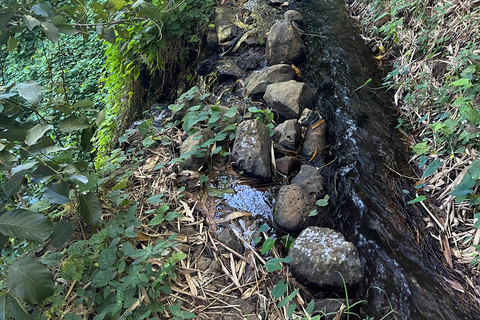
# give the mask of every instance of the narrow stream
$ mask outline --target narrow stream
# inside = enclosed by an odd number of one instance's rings
[[[480,319],[480,311],[461,299],[460,294],[449,287],[445,279],[450,279],[436,240],[431,238],[419,213],[419,207],[405,203],[414,198],[413,182],[398,176],[393,170],[407,176],[413,176],[406,161],[407,151],[401,137],[394,128],[397,123],[397,111],[393,105],[391,96],[382,89],[369,89],[381,86],[381,74],[372,55],[361,38],[359,29],[348,15],[343,2],[338,0],[312,0],[300,2],[299,10],[304,15],[306,32],[318,34],[323,37],[306,36],[306,44],[309,52],[304,79],[321,91],[317,105],[329,124],[329,140],[331,147],[331,154],[325,163],[334,162],[324,169],[326,186],[331,197],[332,214],[336,215],[338,223],[335,227],[357,246],[363,260],[365,279],[359,290],[359,297],[365,298],[368,289],[368,305],[365,313],[380,319],[390,311],[390,304],[399,313],[387,319]],[[370,78],[369,88],[355,89],[361,86]],[[403,194],[405,189],[409,190],[410,194]],[[419,233],[419,241],[417,244],[417,229]],[[372,288],[381,288],[383,292]]]

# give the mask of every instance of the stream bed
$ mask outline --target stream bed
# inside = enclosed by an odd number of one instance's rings
[[[443,262],[444,258],[436,240],[431,237],[425,223],[420,216],[419,207],[406,203],[415,197],[414,181],[399,176],[396,172],[406,176],[415,176],[406,161],[408,150],[400,135],[395,129],[398,115],[393,103],[393,97],[383,89],[370,89],[380,87],[382,75],[373,56],[360,36],[360,29],[349,16],[341,0],[313,0],[300,2],[298,9],[304,16],[306,33],[321,35],[305,37],[308,54],[307,63],[303,67],[305,81],[318,88],[320,93],[317,106],[326,119],[329,127],[329,143],[332,151],[325,163],[333,162],[323,170],[327,190],[331,197],[331,213],[337,217],[335,229],[341,232],[358,247],[364,269],[365,279],[359,290],[359,297],[369,301],[364,312],[379,320],[393,308],[398,312],[395,316],[389,315],[388,319],[480,319],[480,312],[470,304],[462,301],[461,295],[448,285],[449,274]],[[358,90],[368,79],[373,79],[368,85]]]

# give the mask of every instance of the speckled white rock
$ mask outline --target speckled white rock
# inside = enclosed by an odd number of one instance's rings
[[[289,256],[293,257],[293,262],[290,264],[292,272],[298,281],[308,286],[317,287],[325,287],[343,289],[342,275],[347,286],[351,286],[359,284],[363,277],[362,268],[357,249],[351,242],[346,241],[342,234],[332,229],[316,227],[308,227],[298,236],[289,252]]]

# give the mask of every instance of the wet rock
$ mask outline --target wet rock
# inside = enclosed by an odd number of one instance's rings
[[[245,85],[243,93],[244,97],[255,97],[262,96],[265,92],[268,85],[275,83],[289,81],[294,79],[296,74],[294,69],[289,65],[284,64],[280,64],[261,69],[261,70],[253,72],[245,81]]]
[[[264,51],[265,51],[263,47],[256,47],[254,48],[250,48],[245,52],[241,54],[240,55],[238,59],[237,64],[242,70],[250,70],[258,68],[261,64],[264,64],[263,59],[264,61]]]
[[[302,25],[304,20],[304,19],[303,15],[299,12],[295,10],[289,10],[284,13],[284,18],[286,21],[293,22],[298,23],[296,24]]]
[[[262,179],[270,179],[272,175],[271,168],[271,141],[266,126],[257,120],[246,120],[239,124],[236,131],[236,135],[232,151],[232,166],[235,170],[243,172],[243,174]]]
[[[324,188],[324,182],[319,170],[313,166],[304,164],[302,165],[299,173],[292,179],[291,184],[293,185],[297,185],[303,190],[312,195],[317,199],[324,197],[325,193]]]
[[[301,36],[293,26],[291,22],[283,19],[274,24],[270,29],[266,45],[266,60],[269,65],[273,65],[283,63],[289,64],[294,63],[300,63],[306,60],[306,48]]]
[[[325,320],[333,320],[336,318],[336,314],[343,304],[346,306],[348,302],[344,299],[321,299],[319,300],[315,300],[314,305],[314,309],[315,311],[320,313],[320,315],[325,314],[329,314],[329,316],[326,316]],[[347,314],[345,312],[339,320],[343,320],[347,318]],[[354,303],[351,299],[350,301],[349,299],[350,305]]]
[[[229,228],[225,228],[218,234],[217,239],[228,247],[240,254],[244,253],[244,248],[233,231],[233,230]],[[229,253],[223,248],[219,248],[222,253]]]
[[[313,197],[296,185],[288,185],[282,187],[279,191],[276,201],[274,212],[274,220],[278,228],[286,232],[297,234],[307,227],[314,224],[316,221],[315,217],[309,217],[310,212],[316,208],[315,198]]]
[[[309,108],[313,105],[315,97],[314,91],[303,82],[289,81],[287,82],[282,82],[268,85],[264,97],[263,97],[268,106],[273,109],[283,117],[287,119],[298,119],[304,108]]]
[[[214,134],[210,129],[203,129],[187,138],[182,144],[180,148],[180,157],[185,159],[185,161],[180,163],[181,169],[196,171],[200,169],[206,162],[209,156],[208,152],[204,149],[199,147],[208,140],[213,138]]]
[[[205,33],[206,44],[206,48],[212,51],[216,51],[220,48],[218,44],[218,37],[216,31],[211,29],[208,29]]]
[[[224,81],[230,79],[235,80],[242,77],[244,70],[241,69],[238,64],[238,57],[228,56],[230,57],[225,57],[214,61],[213,64],[212,71],[210,72],[215,72],[220,81]]]
[[[309,227],[302,231],[293,244],[288,254],[294,259],[290,265],[293,274],[297,280],[305,285],[315,287],[325,287],[340,291],[343,290],[343,286],[342,275],[346,285],[350,287],[359,284],[363,277],[361,264],[356,247],[350,242],[346,241],[342,234],[332,229],[316,227]]]
[[[216,29],[218,40],[220,44],[235,37],[239,33],[239,28],[235,24],[236,19],[242,17],[242,8],[232,5],[220,5],[215,8],[215,18],[214,22]]]
[[[310,126],[307,131],[302,148],[301,155],[307,158],[311,158],[315,154],[319,156],[326,151],[327,146],[326,139],[326,133],[327,125],[325,121],[323,123],[314,128]]]
[[[299,169],[301,165],[301,161],[298,159],[294,157],[288,156],[286,156],[275,160],[277,171],[287,176],[291,174]]]
[[[291,150],[293,151],[297,149],[298,143],[300,138],[301,128],[300,124],[294,119],[290,119],[292,120],[287,120],[280,124],[275,127],[274,130],[273,139],[278,145],[287,150]]]
[[[320,114],[317,112],[307,108],[305,108],[302,112],[302,113],[298,121],[301,125],[307,127],[312,124],[318,121],[322,118]]]

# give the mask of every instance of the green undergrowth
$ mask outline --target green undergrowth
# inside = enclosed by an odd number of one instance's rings
[[[396,102],[403,115],[399,120],[398,128],[405,130],[413,135],[415,141],[411,147],[413,158],[421,173],[416,184],[417,194],[409,203],[421,202],[430,199],[440,204],[443,209],[450,207],[455,208],[445,216],[441,216],[450,224],[459,220],[463,231],[469,221],[475,221],[475,227],[479,228],[479,206],[480,164],[478,157],[480,130],[480,60],[477,29],[480,24],[479,8],[469,2],[462,6],[449,2],[436,1],[432,2],[403,0],[383,1],[370,1],[364,0],[360,2],[363,31],[375,38],[379,47],[390,52],[380,51],[384,56],[390,58],[391,68],[385,79],[384,85],[394,90]],[[462,247],[473,245],[476,249],[480,249],[471,236],[462,240]],[[476,252],[471,263],[475,266],[478,262]]]

